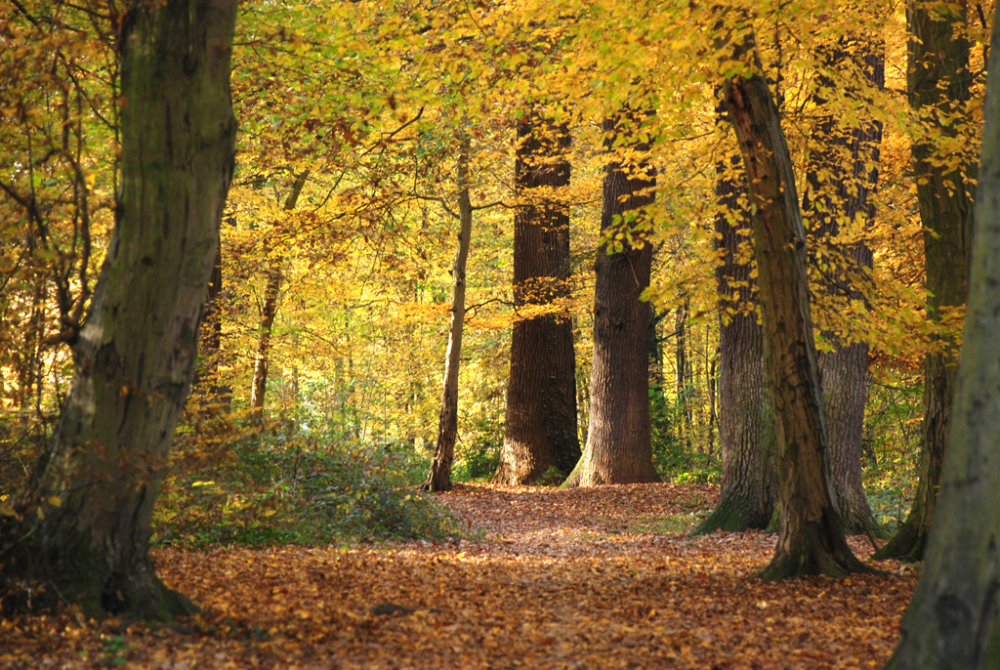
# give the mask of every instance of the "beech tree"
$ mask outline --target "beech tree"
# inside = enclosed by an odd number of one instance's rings
[[[989,57],[982,155],[978,178],[970,283],[960,364],[956,379],[949,435],[935,517],[917,587],[900,626],[901,639],[895,654],[886,667],[901,670],[948,668],[959,670],[983,670],[996,667],[1000,654],[1000,602],[997,597],[1000,575],[997,548],[1000,537],[1000,509],[995,502],[1000,483],[1000,349],[996,345],[1000,326],[1000,164],[1000,26],[995,15]]]
[[[725,79],[723,86],[724,102],[732,120],[744,160],[754,214],[754,236],[760,292],[768,389],[775,417],[779,465],[781,520],[778,542],[773,560],[760,574],[767,580],[817,573],[835,576],[872,571],[852,554],[847,544],[833,488],[831,466],[818,377],[805,262],[805,235],[791,161],[777,111],[750,34],[741,37],[742,43],[728,45],[744,70]]]
[[[594,308],[594,343],[590,390],[591,411],[587,442],[580,460],[563,486],[653,482],[659,480],[652,463],[648,370],[649,306],[639,299],[649,284],[653,252],[646,225],[642,221],[642,209],[654,201],[655,177],[649,164],[641,160],[632,163],[618,159],[609,163],[603,183],[602,242],[597,254]],[[605,145],[608,150],[624,145],[623,138],[640,136],[642,123],[650,114],[630,110],[604,120]],[[649,141],[633,139],[629,148],[639,155],[649,150]]]
[[[963,162],[949,150],[943,153],[936,145],[939,138],[957,138],[963,130],[960,125],[961,108],[970,97],[969,42],[960,30],[967,22],[967,6],[963,3],[921,2],[914,2],[909,11],[910,38],[908,48],[907,82],[910,105],[923,125],[913,143],[912,152],[926,263],[927,317],[931,322],[940,322],[956,309],[964,307],[967,290],[971,213]],[[924,364],[923,439],[920,456],[920,478],[912,507],[905,521],[886,545],[874,555],[875,559],[899,558],[916,562],[922,559],[934,513],[951,416],[958,351],[953,337],[941,336],[934,343],[936,350],[926,355]]]
[[[431,492],[446,491],[452,489],[451,474],[458,428],[458,385],[466,307],[466,269],[471,242],[473,209],[470,198],[469,183],[469,169],[471,142],[468,135],[464,135],[461,140],[457,165],[458,204],[460,229],[452,269],[452,296],[451,315],[437,436],[433,460],[423,489]]]
[[[565,156],[570,140],[567,126],[528,113],[518,122],[515,170],[515,186],[520,202],[514,218],[514,300],[517,309],[544,307],[552,312],[515,320],[511,343],[511,365],[508,385],[504,441],[497,470],[492,479],[494,483],[511,485],[532,483],[554,467],[564,475],[570,472],[580,457],[576,410],[575,360],[572,320],[558,311],[555,301],[569,296],[570,260],[568,204],[562,199],[559,190],[569,186],[570,166]]]
[[[706,534],[716,530],[737,532],[752,528],[766,528],[773,517],[777,495],[775,428],[767,395],[763,335],[755,309],[757,284],[752,265],[752,241],[746,233],[752,233],[752,223],[746,201],[748,195],[745,174],[738,153],[717,164],[716,193],[718,210],[715,216],[716,246],[722,256],[716,270],[721,315],[720,321],[719,437],[721,457],[720,499],[711,515],[695,529],[694,534]]]
[[[874,257],[863,238],[846,245],[835,242],[846,234],[860,237],[855,230],[870,227],[875,214],[870,195],[877,184],[879,145],[882,133],[882,124],[867,117],[849,128],[830,105],[837,87],[858,78],[876,88],[884,88],[884,45],[865,35],[844,35],[821,51],[821,68],[812,98],[818,112],[810,143],[810,157],[801,209],[809,224],[810,246],[820,282],[835,310],[863,297],[859,286],[867,284]],[[863,342],[847,342],[835,332],[827,331],[822,336],[834,346],[832,350],[819,353],[818,364],[822,383],[835,489],[847,532],[878,536],[882,533],[872,513],[862,483],[861,457],[868,370],[868,345]],[[859,84],[848,85],[848,96],[865,100]]]
[[[121,172],[113,237],[83,326],[72,344],[76,366],[73,381],[54,432],[35,469],[29,487],[0,526],[0,559],[6,607],[49,605],[59,601],[80,605],[88,616],[112,614],[133,618],[164,619],[192,608],[186,598],[168,590],[157,577],[148,552],[150,521],[176,424],[186,399],[196,360],[199,325],[218,246],[219,224],[233,168],[235,128],[229,89],[230,58],[237,3],[233,0],[171,0],[160,4],[132,2],[119,25],[121,52]]]

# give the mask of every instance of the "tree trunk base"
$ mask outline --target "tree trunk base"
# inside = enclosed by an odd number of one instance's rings
[[[726,532],[742,532],[749,529],[763,529],[767,527],[772,515],[771,513],[765,513],[762,517],[760,511],[753,511],[754,505],[748,501],[742,500],[734,495],[726,495],[721,498],[711,515],[695,528],[692,532],[692,536],[706,535],[718,530]]]
[[[42,542],[45,529],[39,524],[19,523],[11,517],[6,523],[0,523],[0,537],[5,539],[0,548],[0,562],[4,566],[0,575],[0,610],[5,615],[42,612],[63,607],[78,606],[87,618],[114,616],[130,622],[135,620],[169,622],[176,617],[195,613],[200,610],[184,595],[166,587],[156,574],[146,547],[123,562],[102,554],[99,548],[94,549],[86,538],[76,536],[75,541]],[[108,567],[113,561],[119,565],[117,572]],[[30,532],[36,540],[25,541]]]
[[[879,560],[896,559],[902,562],[914,563],[922,561],[928,538],[928,534],[922,530],[919,524],[908,519],[892,537],[889,542],[873,554],[872,560]]]
[[[886,574],[862,562],[853,555],[842,537],[833,541],[833,547],[828,548],[830,536],[818,523],[807,523],[800,533],[796,534],[798,540],[793,547],[785,549],[778,549],[770,564],[758,573],[759,579],[767,581],[775,581],[793,577],[803,577],[813,575],[824,575],[836,578],[842,578],[852,574]]]

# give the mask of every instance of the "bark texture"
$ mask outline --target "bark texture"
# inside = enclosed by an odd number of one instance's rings
[[[966,24],[966,5],[955,3],[942,5],[920,1],[911,6],[908,17],[911,33],[908,49],[908,86],[911,107],[917,112],[925,129],[912,148],[919,209],[924,231],[927,300],[926,309],[928,320],[939,321],[948,308],[964,307],[968,285],[968,262],[970,245],[971,207],[961,166],[950,165],[937,155],[934,138],[954,138],[960,131],[954,123],[941,123],[969,99],[969,42],[961,35],[955,34],[954,26]],[[922,559],[933,517],[950,424],[957,360],[954,338],[942,338],[937,342],[942,351],[926,355],[922,446],[920,460],[920,480],[912,508],[905,521],[891,539],[873,558],[918,561]]]
[[[850,304],[864,299],[860,287],[869,283],[868,274],[873,264],[873,255],[862,238],[848,245],[834,241],[845,235],[859,236],[874,220],[874,207],[869,194],[877,187],[879,147],[882,134],[882,123],[868,119],[852,128],[845,128],[831,108],[828,97],[838,85],[829,73],[819,75],[813,99],[818,115],[810,145],[810,159],[802,208],[809,227],[810,246],[830,308],[842,318],[855,313]],[[822,336],[833,345],[832,351],[820,352],[818,361],[823,390],[835,488],[846,531],[852,534],[881,535],[881,530],[872,513],[862,485],[862,443],[868,372],[868,345],[863,342],[845,343],[834,331],[825,331]],[[873,37],[846,35],[825,50],[825,64],[830,73],[838,71],[847,82],[859,76],[876,88],[884,88],[884,45]],[[856,87],[850,87],[846,95],[856,98],[862,96]]]
[[[33,475],[29,490],[19,503],[20,520],[5,517],[0,533],[0,557],[5,609],[63,603],[80,605],[87,616],[114,614],[129,618],[165,619],[192,606],[185,598],[166,589],[156,575],[148,551],[152,511],[176,425],[187,395],[196,362],[199,326],[218,241],[219,224],[232,172],[235,128],[229,93],[230,55],[237,3],[233,0],[172,0],[161,4],[133,3],[122,28],[121,113],[122,169],[114,232],[85,323],[73,345],[76,372],[57,427]]]
[[[282,275],[282,258],[272,258],[269,263],[263,303],[261,309],[261,317],[252,383],[250,405],[253,415],[259,418],[263,415],[270,357],[271,341],[274,320],[276,316]],[[283,205],[283,209],[287,212],[294,210],[300,195],[309,176],[309,172],[305,171],[297,175]]]
[[[763,320],[765,357],[769,394],[775,414],[779,464],[781,515],[779,539],[773,561],[761,573],[761,578],[774,579],[817,573],[838,576],[871,570],[852,555],[844,537],[841,519],[833,493],[832,476],[817,369],[805,264],[805,235],[790,157],[774,102],[753,51],[745,46],[740,55],[751,61],[752,74],[732,77],[723,84],[724,100],[738,138],[746,169],[754,211],[754,234]]]
[[[1000,26],[995,17],[989,58],[982,157],[979,173],[975,219],[976,246],[973,250],[967,313],[947,451],[934,525],[916,591],[901,623],[900,645],[887,667],[903,670],[935,669],[982,670],[1000,667],[1000,508],[995,502],[1000,485],[1000,350],[996,345],[1000,327],[1000,127]]]
[[[427,491],[447,491],[452,488],[451,473],[457,436],[458,402],[458,385],[465,313],[466,277],[466,268],[471,242],[472,210],[469,189],[469,169],[470,141],[466,136],[462,141],[457,167],[458,201],[460,228],[452,272],[452,312],[446,356],[444,380],[438,430],[434,456],[427,479],[422,488]]]
[[[705,534],[718,530],[738,532],[751,528],[766,529],[774,514],[777,492],[775,429],[767,396],[763,335],[755,310],[757,303],[755,278],[752,271],[752,225],[746,201],[748,197],[744,172],[738,155],[733,155],[728,166],[723,162],[717,166],[716,193],[719,210],[715,217],[716,244],[721,256],[716,272],[721,308],[725,313],[720,322],[719,431],[722,470],[719,501],[713,513],[695,529],[693,535]]]
[[[629,164],[613,161],[608,166],[603,186],[602,236],[607,238],[611,231],[627,229],[630,233],[603,243],[597,253],[594,317],[594,343],[590,390],[591,409],[587,443],[583,455],[564,486],[653,482],[659,480],[652,463],[648,367],[649,306],[639,298],[649,284],[653,249],[648,240],[640,210],[654,201],[655,177],[650,166],[644,162]],[[604,121],[608,149],[626,132],[635,133],[645,115],[632,111]],[[649,144],[637,142],[631,146],[640,154],[649,150]],[[620,250],[610,246],[620,242]]]
[[[581,455],[577,430],[575,363],[572,319],[554,311],[540,316],[518,320],[513,328],[504,439],[499,466],[491,482],[508,486],[534,483],[553,467],[564,476],[571,471]],[[522,202],[514,217],[514,296],[516,308],[544,306],[558,311],[557,300],[569,298],[570,258],[568,205],[559,190],[569,186],[570,166],[565,157],[571,139],[567,128],[528,113],[519,124],[515,168],[515,187]]]

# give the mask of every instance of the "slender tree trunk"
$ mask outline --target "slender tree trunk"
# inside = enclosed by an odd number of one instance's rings
[[[912,148],[919,210],[924,230],[927,299],[926,308],[928,320],[938,322],[948,310],[964,307],[967,288],[971,211],[962,167],[943,165],[934,141],[942,137],[955,138],[959,131],[954,125],[944,125],[940,122],[969,99],[969,44],[963,35],[955,34],[954,27],[966,24],[966,5],[921,2],[911,5],[908,16],[911,33],[908,62],[908,86],[911,107],[916,111],[924,127]],[[874,555],[875,559],[896,558],[913,561],[922,559],[932,521],[950,424],[957,356],[955,337],[942,337],[935,343],[941,350],[925,357],[923,440],[920,459],[920,479],[911,511],[890,542]]]
[[[687,340],[687,332],[686,325],[689,308],[689,301],[685,300],[684,304],[677,311],[675,315],[675,385],[678,411],[677,430],[678,440],[689,453],[691,449],[691,420],[689,402]]]
[[[175,430],[194,371],[200,320],[219,237],[219,224],[233,168],[235,127],[229,95],[230,54],[237,3],[233,0],[172,0],[162,4],[133,3],[122,26],[121,178],[114,231],[86,320],[73,346],[76,372],[56,429],[33,474],[30,489],[17,505],[21,520],[3,515],[0,530],[0,559],[5,610],[62,603],[80,605],[87,616],[114,614],[129,618],[166,619],[191,607],[185,598],[168,590],[156,576],[148,551],[152,511]],[[28,591],[28,579],[48,584],[44,592]]]
[[[565,475],[573,469],[581,454],[577,432],[575,366],[572,319],[563,314],[552,313],[517,321],[513,328],[504,439],[498,468],[492,479],[493,483],[515,485],[533,483],[553,467]],[[518,141],[515,168],[515,185],[521,198],[528,201],[516,210],[514,224],[514,298],[516,307],[546,305],[555,309],[555,301],[569,297],[570,258],[568,205],[558,191],[569,186],[570,166],[565,156],[570,140],[568,128],[527,113],[518,126]]]
[[[445,365],[445,371],[436,447],[428,478],[422,489],[429,491],[446,491],[452,488],[451,473],[457,436],[458,402],[458,383],[465,313],[466,277],[466,267],[471,243],[472,211],[469,189],[470,140],[466,135],[462,140],[457,164],[458,200],[460,231],[452,272],[452,312]]]
[[[975,224],[976,228],[964,336],[954,396],[953,415],[935,521],[915,593],[900,625],[901,641],[887,668],[910,670],[948,668],[956,670],[986,670],[1000,667],[1000,566],[997,549],[1000,539],[1000,506],[996,505],[1000,482],[1000,352],[996,342],[1000,326],[1000,187],[1000,22],[995,15],[989,56],[982,157],[978,178]]]
[[[821,93],[837,85],[828,75],[822,73],[813,101],[822,114],[814,129],[806,191],[803,198],[803,212],[810,224],[810,246],[814,249],[824,285],[835,310],[851,313],[848,303],[863,300],[859,286],[869,283],[867,274],[872,267],[873,255],[863,240],[845,246],[833,242],[844,233],[841,222],[846,221],[852,226],[859,217],[867,228],[874,219],[874,208],[868,197],[877,184],[878,173],[877,164],[882,127],[880,122],[868,120],[849,131],[844,130]],[[844,345],[836,333],[827,331],[823,337],[834,344],[833,351],[820,352],[818,361],[822,382],[836,493],[847,532],[876,536],[882,533],[872,513],[862,485],[862,443],[868,372],[868,345],[861,342]],[[851,39],[843,37],[826,55],[828,68],[844,70],[849,63],[856,64],[870,84],[880,88],[884,87],[884,46],[868,38]]]
[[[649,307],[639,298],[649,283],[653,251],[652,245],[644,237],[643,219],[640,210],[653,202],[655,179],[651,168],[646,162],[630,165],[612,161],[608,166],[603,188],[602,234],[618,226],[626,226],[634,232],[620,241],[620,250],[611,247],[615,241],[602,243],[597,255],[594,318],[594,348],[590,387],[591,410],[587,444],[583,456],[563,486],[651,482],[659,480],[652,463],[648,367]],[[615,139],[627,132],[635,132],[646,115],[628,111],[604,122],[607,148],[613,148]],[[633,145],[637,152],[649,151],[649,143],[637,142]],[[640,217],[629,224],[632,216]]]
[[[775,413],[782,512],[779,538],[773,560],[761,573],[761,578],[774,579],[817,573],[838,576],[872,570],[855,558],[846,542],[834,494],[812,328],[805,257],[805,235],[790,157],[775,105],[749,38],[736,53],[753,71],[724,81],[724,101],[735,128],[746,168],[751,198],[755,208],[754,233],[763,320],[765,360],[769,393]]]
[[[266,391],[273,324],[276,315],[282,275],[282,259],[276,257],[270,261],[267,274],[267,280],[262,308],[251,393],[250,407],[253,415],[259,418],[263,413]],[[309,171],[305,171],[297,175],[283,206],[284,211],[289,212],[295,209],[299,197],[309,176]]]
[[[763,335],[756,313],[756,281],[752,263],[752,241],[744,234],[753,228],[746,202],[747,192],[744,171],[738,155],[732,155],[728,168],[723,162],[717,166],[716,193],[719,210],[715,217],[716,243],[723,260],[716,270],[722,314],[720,321],[719,434],[722,467],[719,502],[711,515],[695,529],[694,535],[706,534],[716,530],[740,532],[750,528],[767,528],[773,516],[777,497],[777,486],[775,430],[767,395]]]

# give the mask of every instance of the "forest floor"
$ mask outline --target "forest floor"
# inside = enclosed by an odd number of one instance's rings
[[[199,670],[203,668],[471,668],[696,668],[701,669],[882,668],[897,641],[899,620],[916,582],[916,572],[891,560],[878,566],[894,575],[761,583],[753,576],[771,557],[776,537],[755,532],[692,538],[685,535],[697,511],[710,509],[718,492],[713,487],[658,484],[561,491],[549,488],[495,489],[485,485],[463,485],[438,497],[470,531],[473,541],[322,548],[284,547],[266,549],[220,548],[207,551],[157,550],[153,554],[165,583],[193,598],[205,611],[181,628],[79,621],[69,614],[0,620],[0,668],[153,668]],[[867,559],[872,550],[866,537],[849,539],[855,553]]]

